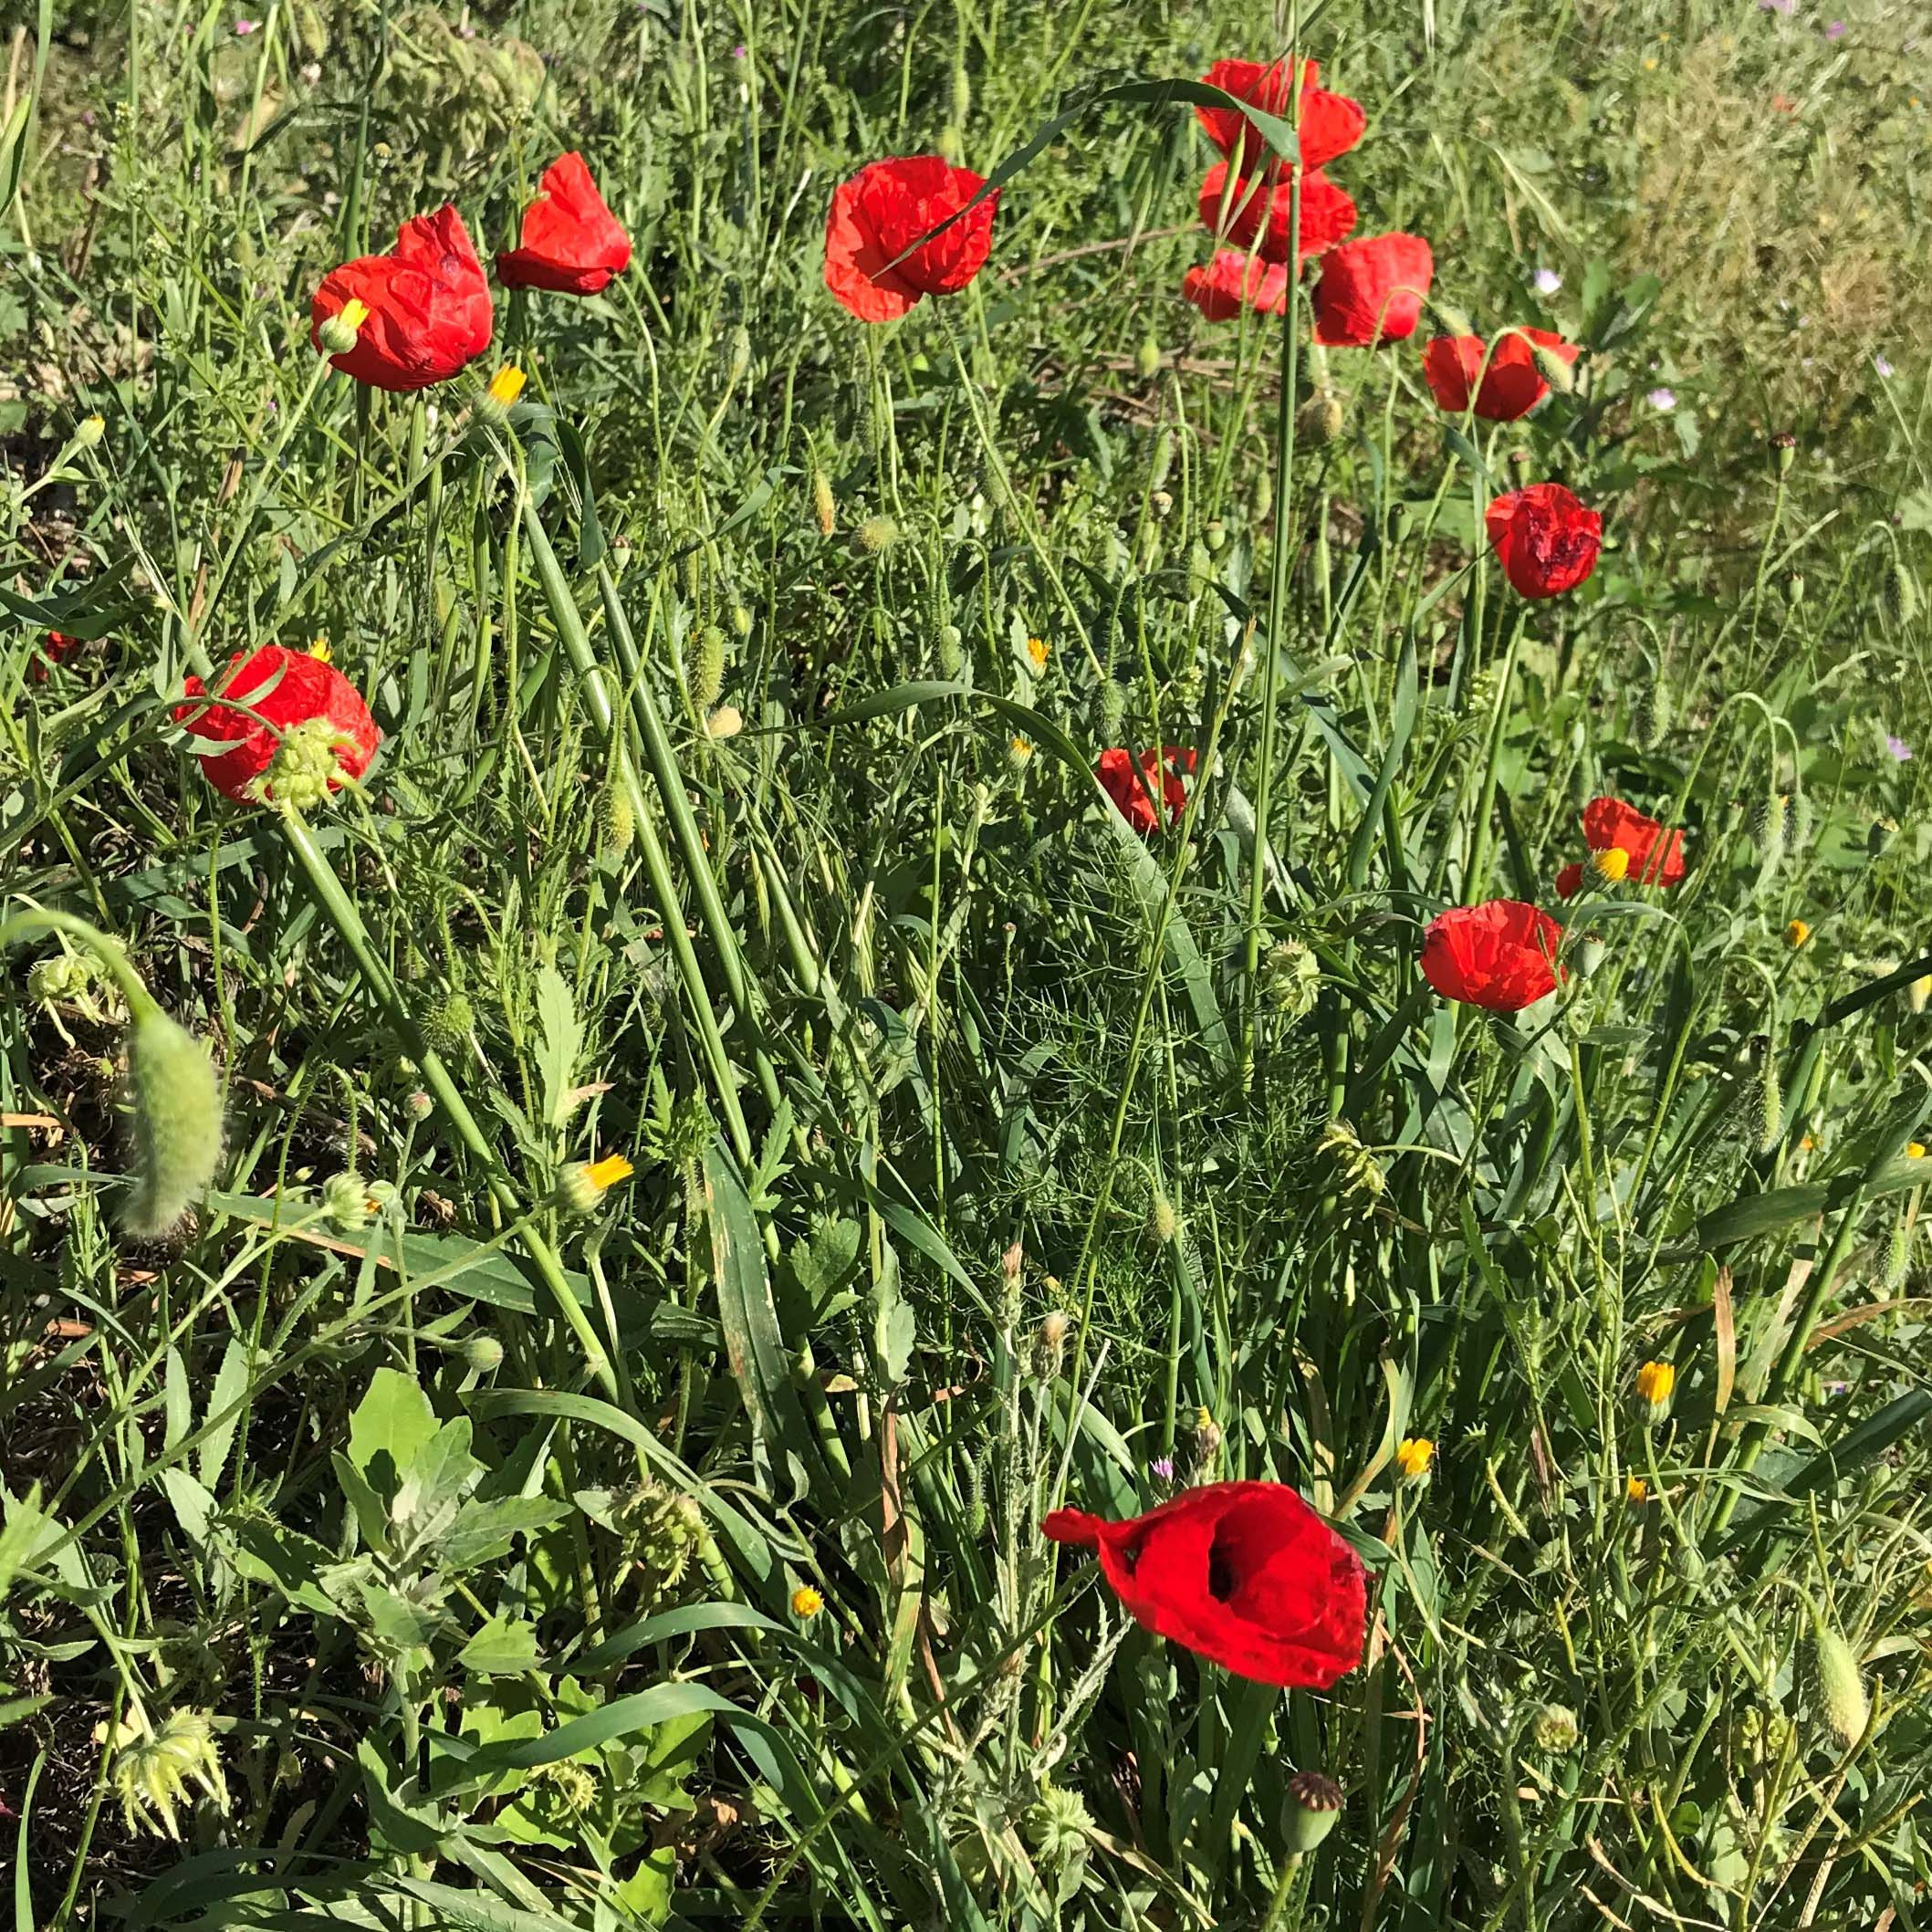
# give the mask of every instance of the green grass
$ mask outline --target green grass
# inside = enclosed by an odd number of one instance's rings
[[[1091,106],[1010,183],[973,287],[866,330],[819,281],[830,191],[863,161],[950,141],[987,170],[1102,78],[1178,78],[1287,47],[1290,24],[1213,0],[1172,7],[547,5],[396,13],[269,4],[256,32],[173,5],[37,10],[0,80],[0,896],[10,996],[0,1010],[0,1841],[16,1925],[1185,1928],[1924,1926],[1928,1730],[1927,1275],[1917,1159],[1928,1119],[1927,632],[1925,57],[1906,12],[1726,5],[1301,7],[1301,40],[1372,120],[1336,172],[1377,230],[1428,235],[1440,299],[1482,330],[1543,323],[1586,345],[1574,392],[1501,432],[1445,422],[1403,348],[1296,356],[1343,415],[1277,475],[1281,330],[1203,321],[1177,299],[1207,150],[1185,106]],[[1369,1655],[1329,1694],[1265,1691],[1146,1635],[1033,1527],[1055,1501],[1128,1515],[1186,1482],[1237,1476],[1291,1482],[1339,1524],[1373,1574]],[[492,355],[415,402],[317,374],[306,304],[322,273],[450,197],[491,254],[555,152],[580,145],[638,250],[608,298],[499,297]],[[370,783],[304,821],[218,799],[169,715],[185,673],[260,643],[325,637],[386,733]],[[1687,879],[1572,903],[1594,967],[1520,1022],[1445,1005],[1417,976],[1421,924],[1448,902],[1550,891],[1601,792],[1687,827]],[[227,1127],[213,1187],[165,1240],[126,1231],[128,991],[38,912],[89,921],[221,1066]],[[1526,616],[1478,542],[1483,499],[1517,475],[1560,478],[1604,512],[1611,547],[1587,586]],[[1205,761],[1182,828],[1140,841],[1088,775],[1115,743],[1191,746]],[[1339,1828],[1291,1864],[1286,1784],[1309,1769],[1343,1787]],[[571,1164],[617,1153],[637,1170],[585,1215],[560,1200]],[[499,359],[531,376],[507,426],[468,414]],[[1653,1359],[1677,1373],[1668,1417],[1645,1417],[1634,1377]],[[42,683],[29,673],[48,625],[89,641]],[[1436,1445],[1426,1483],[1396,1479],[1407,1437]]]

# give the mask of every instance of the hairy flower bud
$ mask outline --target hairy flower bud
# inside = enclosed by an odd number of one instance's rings
[[[204,1044],[151,1005],[135,1018],[127,1044],[136,1173],[123,1214],[123,1226],[136,1238],[155,1238],[172,1230],[213,1178],[223,1140],[221,1093],[214,1066]]]
[[[1869,1718],[1869,1701],[1856,1656],[1845,1638],[1821,1616],[1814,1621],[1813,1644],[1816,1684],[1824,1727],[1842,1750],[1850,1750],[1864,1735]]]

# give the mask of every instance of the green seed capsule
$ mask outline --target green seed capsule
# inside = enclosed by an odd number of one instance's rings
[[[223,1139],[220,1086],[213,1061],[204,1044],[157,1008],[151,1008],[135,1019],[128,1039],[129,1080],[135,1151],[136,1183],[127,1200],[122,1224],[136,1238],[154,1238],[172,1229],[214,1175]]]
[[[1304,1771],[1296,1773],[1288,1782],[1288,1800],[1283,1817],[1283,1850],[1291,1860],[1304,1857],[1319,1847],[1338,1823],[1344,1796],[1338,1785],[1319,1772]]]
[[[1783,1132],[1781,1085],[1775,1059],[1767,1051],[1765,1065],[1754,1081],[1752,1096],[1751,1135],[1755,1151],[1769,1154],[1778,1146]]]
[[[686,675],[694,705],[702,711],[715,705],[721,692],[725,662],[725,636],[715,624],[700,627],[692,640],[687,651]]]
[[[1855,1655],[1843,1636],[1819,1618],[1814,1626],[1814,1645],[1817,1682],[1824,1724],[1842,1749],[1849,1750],[1864,1735],[1869,1717],[1868,1698]]]

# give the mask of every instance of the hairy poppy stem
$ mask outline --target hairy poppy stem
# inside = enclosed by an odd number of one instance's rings
[[[1519,606],[1513,616],[1499,674],[1485,748],[1485,759],[1473,820],[1471,855],[1463,890],[1463,903],[1475,904],[1485,896],[1494,842],[1491,824],[1502,742],[1507,723],[1519,647],[1527,620],[1527,610]]]

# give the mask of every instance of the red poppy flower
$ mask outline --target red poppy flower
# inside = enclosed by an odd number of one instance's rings
[[[217,790],[238,803],[256,803],[270,798],[264,778],[286,741],[301,732],[325,771],[331,757],[335,775],[328,778],[327,789],[335,790],[342,778],[360,778],[382,736],[364,701],[346,677],[323,657],[268,645],[233,659],[211,694],[199,677],[190,675],[184,686],[188,699],[212,697],[215,702],[177,704],[172,717],[196,737],[210,741],[206,749],[196,748],[205,775]]]
[[[1095,1550],[1106,1582],[1137,1623],[1248,1678],[1276,1686],[1325,1688],[1360,1665],[1365,1634],[1367,1580],[1352,1548],[1291,1488],[1271,1482],[1224,1482],[1192,1488],[1138,1518],[1114,1523],[1070,1509],[1051,1513],[1040,1527],[1050,1540]]]
[[[1506,422],[1522,418],[1548,394],[1551,387],[1540,370],[1535,351],[1538,347],[1568,365],[1574,363],[1580,350],[1555,333],[1537,329],[1514,329],[1498,339],[1485,367],[1486,345],[1478,336],[1442,337],[1428,341],[1423,355],[1424,374],[1440,408],[1457,415],[1468,411],[1472,388],[1475,394],[1475,415],[1485,420]]]
[[[47,682],[52,666],[62,663],[81,649],[82,640],[50,629],[29,663],[28,674],[30,681],[39,684]]]
[[[1202,224],[1235,247],[1245,251],[1255,244],[1258,234],[1260,259],[1272,265],[1288,263],[1295,198],[1294,183],[1302,178],[1299,171],[1274,177],[1254,177],[1238,182],[1230,198],[1227,193],[1228,163],[1223,161],[1210,169],[1200,192],[1198,206]],[[1323,253],[1346,238],[1356,223],[1356,207],[1350,195],[1319,171],[1308,172],[1301,198],[1300,252],[1303,259]],[[1221,228],[1224,199],[1227,199],[1225,233]]]
[[[1593,570],[1601,547],[1602,517],[1561,486],[1545,482],[1492,498],[1486,514],[1487,535],[1509,582],[1524,598],[1540,599],[1563,594],[1584,581]]]
[[[1560,868],[1555,880],[1555,889],[1559,898],[1567,901],[1581,892],[1582,882],[1582,868],[1580,862],[1570,862]]]
[[[1288,271],[1284,264],[1272,264],[1234,250],[1220,250],[1207,266],[1188,268],[1183,279],[1182,295],[1210,321],[1232,319],[1247,306],[1261,313],[1278,315],[1285,311],[1288,301]]]
[[[485,274],[456,209],[447,204],[434,214],[418,216],[401,224],[395,246],[389,254],[361,257],[331,270],[312,298],[312,339],[319,350],[321,326],[355,298],[370,310],[352,348],[331,358],[336,368],[365,384],[393,392],[413,392],[449,379],[488,347],[492,333],[492,300]]]
[[[1302,62],[1302,88],[1298,132],[1301,165],[1312,171],[1352,149],[1361,139],[1366,123],[1365,112],[1355,99],[1318,89],[1319,65],[1311,60]],[[1295,117],[1290,104],[1288,62],[1267,65],[1239,59],[1215,62],[1202,79],[1279,119],[1292,120]],[[1257,125],[1232,109],[1197,105],[1196,114],[1210,141],[1226,156],[1238,156],[1244,173],[1269,159],[1271,151]]]
[[[1666,835],[1662,824],[1621,800],[1602,796],[1592,800],[1583,809],[1582,823],[1586,842],[1593,853],[1622,851],[1626,857],[1625,877],[1634,882],[1671,886],[1686,876],[1682,830],[1672,830]]]
[[[1165,806],[1169,824],[1177,821],[1185,808],[1187,795],[1178,773],[1193,774],[1198,760],[1196,751],[1168,745],[1157,752],[1151,748],[1143,753],[1137,768],[1127,749],[1117,747],[1102,752],[1095,772],[1101,784],[1118,809],[1134,829],[1147,834],[1156,830],[1159,822],[1151,795],[1157,791]]]
[[[885,321],[903,316],[924,296],[956,292],[971,282],[988,258],[997,190],[938,235],[930,233],[966,205],[985,184],[984,177],[934,156],[892,158],[872,163],[836,189],[828,220],[824,271],[826,285],[847,309],[864,321]]]
[[[1398,233],[1345,242],[1326,255],[1314,298],[1315,341],[1327,346],[1369,347],[1410,337],[1415,332],[1433,274],[1433,254],[1427,242],[1420,237]]]
[[[1553,991],[1559,980],[1555,957],[1562,929],[1548,914],[1523,902],[1499,899],[1470,907],[1451,907],[1434,919],[1426,929],[1421,958],[1422,970],[1429,984],[1447,998],[1500,1012],[1518,1012]]]
[[[598,293],[628,267],[632,255],[630,239],[603,200],[580,154],[572,151],[555,161],[540,178],[538,196],[524,212],[518,249],[497,254],[496,271],[504,285],[586,295]]]

